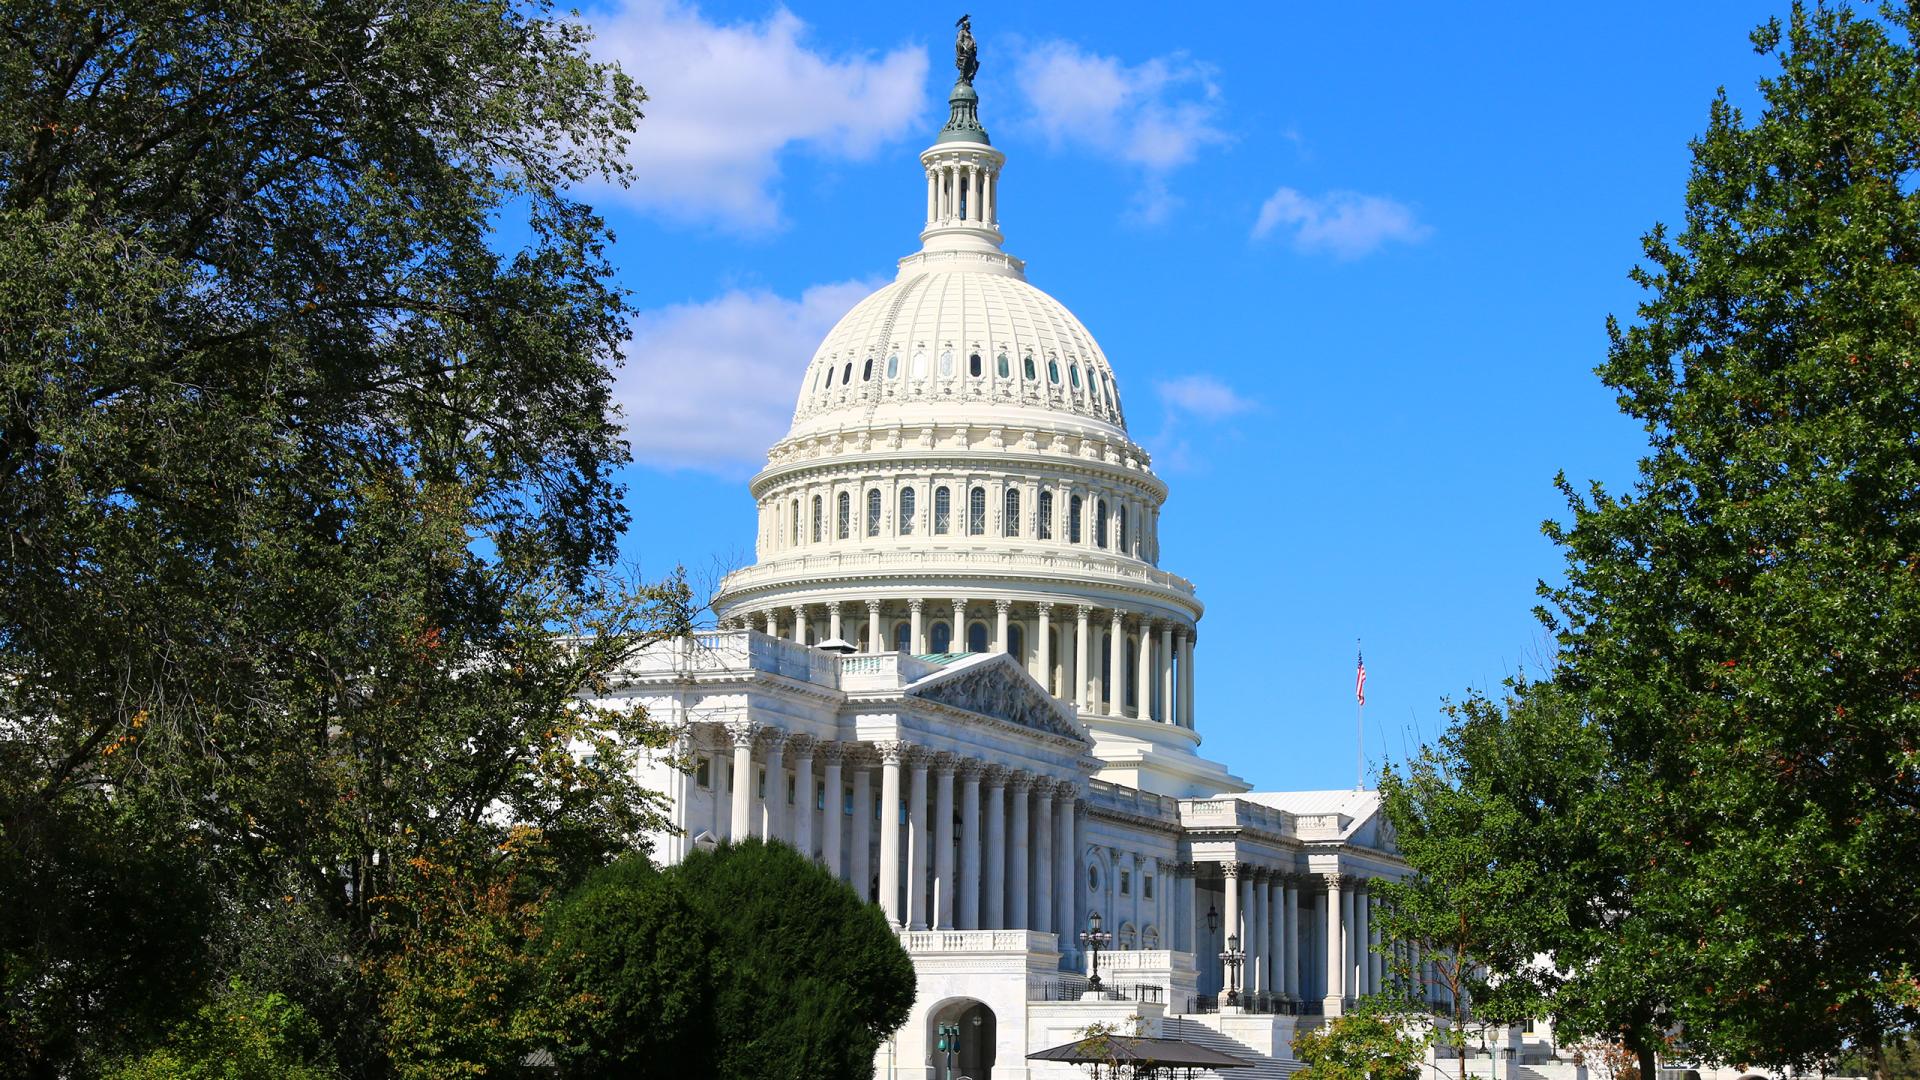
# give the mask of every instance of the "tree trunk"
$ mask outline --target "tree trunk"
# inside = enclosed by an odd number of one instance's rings
[[[1655,1049],[1650,1045],[1644,1044],[1637,1040],[1633,1040],[1628,1042],[1628,1048],[1634,1053],[1639,1073],[1639,1080],[1657,1080]]]

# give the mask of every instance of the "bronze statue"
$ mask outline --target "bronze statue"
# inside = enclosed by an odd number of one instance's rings
[[[971,85],[979,67],[976,42],[971,32],[970,15],[963,15],[956,24],[959,29],[956,41],[956,66],[960,73],[960,82]]]

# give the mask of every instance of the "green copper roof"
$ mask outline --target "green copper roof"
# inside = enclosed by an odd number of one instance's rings
[[[970,83],[963,79],[954,85],[950,98],[950,118],[937,137],[935,143],[970,142],[990,145],[990,139],[978,119],[978,96]]]

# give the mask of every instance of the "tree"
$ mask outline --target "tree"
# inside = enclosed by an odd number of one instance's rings
[[[1649,853],[1642,897],[1686,931],[1663,973],[1684,1041],[1708,1058],[1817,1067],[1849,1044],[1878,1049],[1884,1033],[1920,1019],[1920,875],[1920,674],[1912,643],[1920,638],[1920,516],[1912,511],[1920,473],[1920,374],[1913,346],[1920,303],[1920,5],[1888,5],[1877,20],[1849,5],[1795,8],[1754,33],[1755,48],[1776,58],[1779,72],[1760,83],[1761,111],[1751,122],[1721,94],[1694,149],[1683,230],[1652,229],[1635,280],[1647,291],[1631,327],[1609,321],[1610,351],[1598,373],[1650,439],[1630,494],[1563,486],[1572,520],[1547,529],[1566,557],[1565,585],[1543,589],[1562,646],[1554,678],[1600,734],[1608,767],[1631,779],[1626,819]]]
[[[1293,1056],[1306,1064],[1293,1074],[1301,1080],[1416,1080],[1429,1041],[1405,1030],[1404,1018],[1374,1009],[1363,1009],[1336,1017],[1319,1027],[1299,1031],[1293,1039]]]
[[[200,1008],[190,1020],[177,1025],[164,1046],[108,1068],[104,1080],[330,1080],[337,1076],[318,1027],[299,1006],[279,993],[259,994],[235,979],[218,999]]]
[[[656,872],[629,856],[596,875],[555,914],[551,950],[550,1002],[563,1011],[568,1044],[561,1055],[581,1075],[602,1075],[614,1063],[665,1070],[659,1075],[708,1075],[733,1080],[768,1078],[834,1078],[868,1074],[881,1042],[904,1022],[914,998],[916,978],[910,959],[880,912],[820,866],[785,845],[751,840],[693,853],[681,864]]]
[[[629,765],[660,734],[640,713],[580,705],[636,643],[685,626],[685,586],[631,588],[607,567],[628,517],[613,475],[627,457],[608,401],[629,307],[609,282],[604,223],[566,191],[597,176],[623,180],[622,146],[642,97],[625,75],[588,59],[584,27],[532,0],[286,0],[88,5],[60,0],[0,7],[0,514],[0,896],[63,895],[160,876],[159,898],[190,897],[204,881],[211,929],[182,944],[156,907],[125,938],[132,955],[104,956],[60,925],[68,912],[26,903],[4,919],[0,1072],[36,1077],[82,1070],[84,1050],[151,1036],[195,1006],[194,994],[140,990],[152,971],[210,988],[257,961],[307,999],[351,1073],[382,1073],[390,1038],[377,1025],[391,954],[418,941],[430,868],[453,866],[476,897],[538,865],[558,890],[642,838],[659,817]],[[233,941],[227,929],[294,931],[293,911],[335,949]],[[131,1018],[98,1004],[137,1000]]]

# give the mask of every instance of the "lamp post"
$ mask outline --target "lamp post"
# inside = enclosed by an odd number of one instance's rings
[[[944,1057],[944,1075],[951,1080],[954,1074],[954,1060],[958,1047],[960,1029],[958,1023],[942,1023],[937,1028],[938,1040],[937,1049]]]
[[[1089,914],[1088,929],[1078,935],[1079,942],[1091,953],[1091,974],[1088,988],[1095,993],[1101,989],[1101,980],[1099,974],[1099,952],[1111,939],[1111,935],[1102,930],[1102,918],[1098,910]]]
[[[1230,934],[1227,939],[1225,950],[1221,952],[1220,958],[1226,968],[1229,981],[1227,1004],[1235,1007],[1239,1006],[1238,978],[1241,965],[1244,961],[1245,953],[1240,948],[1240,940],[1237,935]]]

